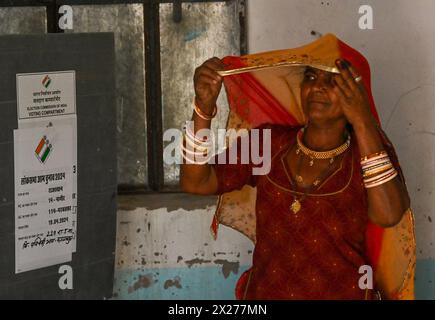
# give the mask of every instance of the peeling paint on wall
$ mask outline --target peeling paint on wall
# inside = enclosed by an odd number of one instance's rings
[[[156,299],[177,298],[182,299],[189,298],[206,299],[210,298],[225,299],[234,299],[234,290],[235,284],[242,272],[251,265],[253,244],[248,238],[226,227],[220,229],[217,241],[213,239],[209,229],[215,209],[215,197],[208,197],[208,202],[204,202],[205,198],[189,195],[183,195],[183,202],[190,203],[191,210],[179,209],[170,211],[166,208],[160,208],[152,210],[141,208],[126,211],[118,210],[118,220],[116,260],[116,278],[114,291],[118,299]],[[177,204],[181,199],[175,194],[160,195],[159,202],[153,196],[154,206],[181,207]],[[120,207],[124,207],[123,201],[128,201],[132,198],[123,196],[119,199]],[[148,202],[147,196],[142,196],[142,202]],[[200,199],[195,208],[195,199]]]
[[[166,281],[165,281],[164,285],[164,289],[167,289],[171,287],[175,287],[179,289],[183,288],[182,287],[181,283],[181,279],[178,277],[177,276],[174,280],[170,279]]]
[[[212,261],[210,260],[205,260],[197,258],[194,259],[186,261],[185,262],[188,266],[190,269],[193,265],[197,264],[200,265],[205,263],[209,263]]]
[[[141,288],[146,288],[150,287],[153,283],[157,282],[159,280],[153,280],[153,276],[150,274],[146,274],[148,275],[139,275],[139,279],[131,286],[128,288],[128,292],[130,293],[137,290]]]
[[[222,265],[222,272],[224,276],[224,278],[228,278],[231,272],[232,272],[237,275],[239,271],[239,268],[240,264],[238,261],[234,262],[231,262],[227,260],[220,259],[218,260],[214,260],[214,263],[220,265],[218,264]]]

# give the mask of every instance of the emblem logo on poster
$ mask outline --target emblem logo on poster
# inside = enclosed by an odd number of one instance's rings
[[[45,88],[49,88],[48,87],[51,83],[51,78],[47,75],[42,79],[42,83]]]
[[[43,164],[47,161],[48,158],[52,151],[52,146],[46,136],[43,136],[39,142],[35,150],[35,154],[39,161]]]

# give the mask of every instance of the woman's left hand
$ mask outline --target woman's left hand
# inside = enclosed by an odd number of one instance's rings
[[[336,64],[340,71],[340,74],[334,74],[334,89],[333,89],[339,98],[339,103],[345,116],[352,126],[365,126],[374,124],[374,120],[370,110],[370,106],[365,89],[360,79],[359,81],[355,80],[359,77],[347,61],[341,59],[337,59]]]

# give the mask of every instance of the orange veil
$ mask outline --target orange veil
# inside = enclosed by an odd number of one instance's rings
[[[371,92],[369,63],[361,54],[331,34],[327,34],[315,41],[299,48],[261,53],[237,57],[231,55],[222,59],[227,66],[225,71],[220,72],[224,79],[224,83],[230,108],[227,128],[252,128],[267,123],[290,125],[300,125],[305,123],[300,98],[300,87],[305,67],[309,66],[335,73],[339,72],[335,65],[335,60],[339,58],[348,60],[363,78],[363,83],[368,93],[372,112],[376,120],[380,123]],[[399,224],[391,228],[382,228],[371,223],[368,224],[366,234],[366,254],[373,268],[376,285],[385,299],[414,299],[414,276],[416,255],[413,213],[409,208]],[[256,189],[246,185],[243,189],[224,194],[220,196],[211,228],[213,234],[216,238],[219,224],[223,224],[243,233],[255,243],[255,209]],[[246,279],[243,274],[236,288],[236,297],[240,298],[241,294],[237,290]]]

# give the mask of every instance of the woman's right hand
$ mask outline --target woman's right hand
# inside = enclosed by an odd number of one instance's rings
[[[194,79],[194,86],[196,97],[196,102],[199,108],[204,112],[208,114],[212,114],[218,97],[221,89],[223,80],[221,76],[216,72],[220,70],[224,70],[225,65],[223,63],[219,58],[213,57],[205,62],[195,70]]]

